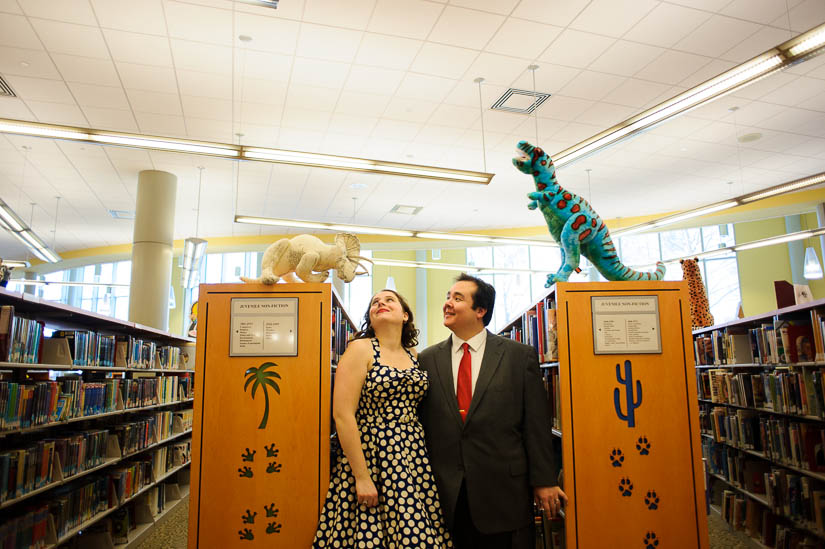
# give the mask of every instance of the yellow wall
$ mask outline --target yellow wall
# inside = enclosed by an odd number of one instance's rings
[[[442,308],[447,293],[460,271],[434,269],[427,269],[427,302],[428,336],[427,344],[431,345],[447,338],[451,332],[443,326],[443,319]],[[428,261],[453,264],[466,264],[466,249],[441,249],[441,260],[433,261],[428,257]]]
[[[388,276],[392,275],[395,282],[396,290],[406,300],[413,312],[414,320],[418,315],[418,311],[415,310],[416,298],[416,282],[415,269],[404,267],[396,267],[380,265],[373,265],[372,282],[373,294],[385,288]],[[415,251],[378,251],[373,253],[373,259],[379,259],[396,260],[415,261]]]
[[[745,316],[751,316],[771,311],[777,308],[774,290],[774,281],[781,280],[792,282],[792,274],[787,243],[737,252],[741,296]],[[735,224],[736,243],[745,243],[786,233],[784,217]],[[825,297],[825,280],[807,280],[815,299]],[[811,228],[817,226],[815,213],[803,215],[802,228]],[[818,237],[803,241],[805,247],[814,246],[821,263],[822,259]]]

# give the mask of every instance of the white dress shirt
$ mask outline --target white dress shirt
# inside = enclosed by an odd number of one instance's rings
[[[483,329],[477,334],[466,341],[469,345],[471,358],[471,380],[472,393],[474,394],[486,344],[487,334],[487,330]],[[460,363],[464,352],[462,347],[465,342],[452,333],[452,367],[454,391],[457,391],[457,381]]]

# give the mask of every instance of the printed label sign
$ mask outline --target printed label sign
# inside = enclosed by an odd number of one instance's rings
[[[603,297],[591,296],[594,342],[594,354],[653,354],[662,353],[658,301],[658,296],[617,296]]]
[[[297,356],[298,298],[232,298],[231,303],[230,344],[230,356]]]

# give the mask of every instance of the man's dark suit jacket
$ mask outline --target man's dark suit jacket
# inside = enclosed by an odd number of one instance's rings
[[[452,370],[452,348],[451,337],[426,349],[419,355],[419,365],[429,376],[429,390],[420,407],[420,413],[425,432],[428,451],[448,527],[452,528],[456,503],[461,484],[465,479],[471,515],[476,528],[486,534],[515,530],[527,526],[532,520],[532,486],[557,486],[557,471],[553,463],[549,406],[538,365],[537,353],[534,348],[488,332],[484,354],[466,421],[462,422],[458,409]]]

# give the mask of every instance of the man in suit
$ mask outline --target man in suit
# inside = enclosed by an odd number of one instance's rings
[[[431,464],[436,480],[443,511],[457,549],[528,549],[534,543],[532,500],[550,517],[556,516],[567,497],[557,485],[557,471],[553,463],[549,407],[534,348],[490,333],[485,328],[491,320],[496,290],[485,281],[462,273],[448,292],[443,309],[444,325],[452,331],[451,337],[424,350],[419,357],[420,367],[429,373],[430,387],[420,409]]]

